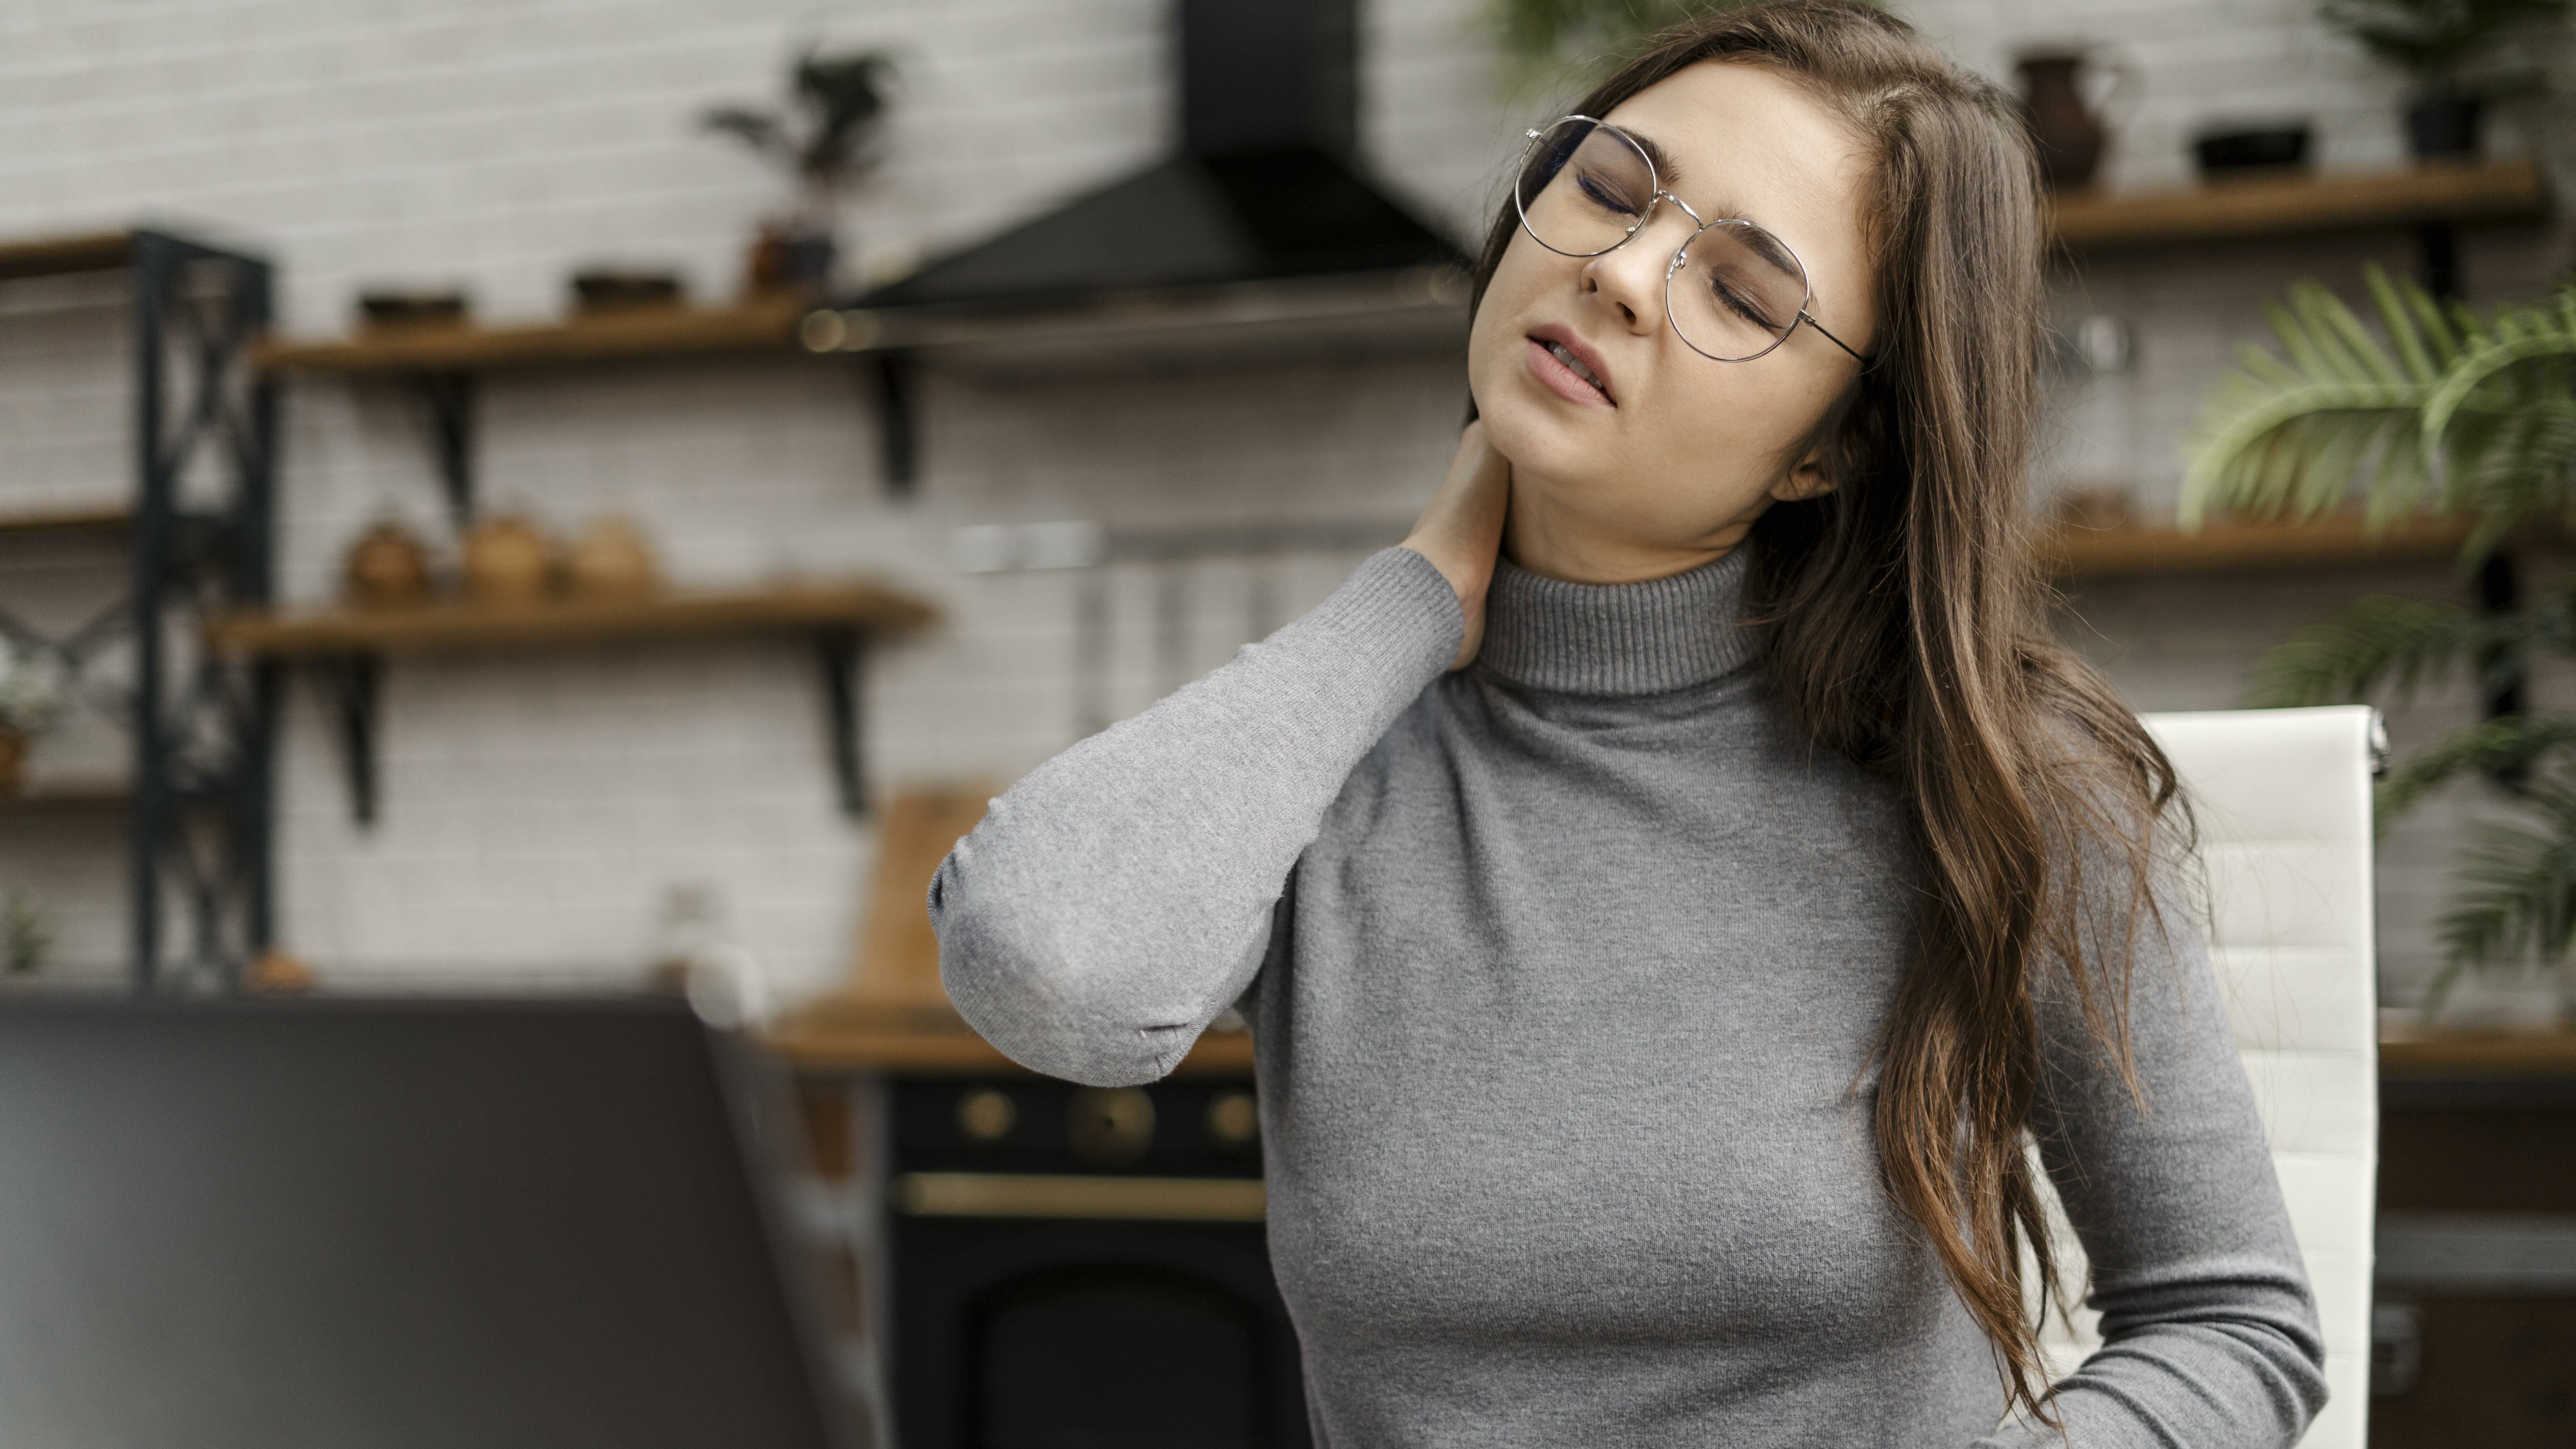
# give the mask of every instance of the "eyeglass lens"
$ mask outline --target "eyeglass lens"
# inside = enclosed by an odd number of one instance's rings
[[[1803,267],[1779,240],[1752,223],[1722,219],[1692,236],[1667,283],[1667,312],[1678,333],[1692,348],[1718,360],[1745,360],[1775,348],[1795,324],[1809,294]],[[1656,197],[1655,175],[1644,154],[1625,137],[1591,120],[1571,117],[1556,123],[1533,142],[1516,181],[1516,203],[1531,238],[1562,254],[1587,258],[1609,251],[1637,233]]]

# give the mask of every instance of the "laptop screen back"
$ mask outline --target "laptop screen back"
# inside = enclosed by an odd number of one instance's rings
[[[678,1004],[635,1001],[345,1001],[170,1003],[95,1000],[0,1005],[0,1446],[95,1449],[512,1449],[582,1445],[818,1449],[833,1441],[728,1098],[716,1044]]]

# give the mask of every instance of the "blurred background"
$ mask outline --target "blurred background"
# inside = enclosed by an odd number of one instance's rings
[[[1496,210],[1525,127],[1555,117],[1616,48],[1682,0],[450,0],[33,0],[0,19],[0,890],[8,979],[229,989],[627,987],[720,961],[817,1071],[979,1063],[938,999],[918,890],[988,792],[1298,614],[1403,528],[1442,475],[1464,407],[1462,261]],[[2279,347],[2265,310],[2310,278],[2371,317],[2368,268],[2483,309],[2545,301],[2576,255],[2562,197],[2576,184],[2576,42],[2553,4],[1891,0],[1961,64],[2022,94],[2057,189],[2047,436],[2031,504],[2064,595],[2059,626],[2142,711],[2225,708],[2247,699],[2265,651],[2369,594],[2500,614],[2555,584],[2563,534],[2525,519],[2493,548],[2463,518],[2413,514],[2367,529],[2337,479],[2305,518],[2219,505],[2196,531],[2179,521],[2203,410],[2244,343]],[[2455,771],[2389,828],[2378,876],[2380,989],[2391,1039],[2510,1032],[2567,1075],[2565,932],[2466,958],[2443,924],[2479,830],[2528,810],[2506,766]],[[2566,670],[2537,656],[2384,699],[2400,760],[2464,727],[2576,703]],[[2487,1153],[2568,1186],[2565,1111]],[[2501,1329],[2489,1356],[2573,1354],[2565,1314]],[[867,1132],[831,1092],[830,1157]],[[2562,1381],[2550,1433],[2576,1433]]]

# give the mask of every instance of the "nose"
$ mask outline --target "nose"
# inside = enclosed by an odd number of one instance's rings
[[[1667,203],[1657,205],[1646,224],[1623,244],[1586,262],[1581,275],[1584,289],[1616,309],[1625,328],[1639,335],[1650,334],[1662,325],[1665,280],[1670,259],[1696,228],[1679,206]]]

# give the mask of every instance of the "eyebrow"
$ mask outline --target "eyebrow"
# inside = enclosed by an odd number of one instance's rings
[[[1730,219],[1752,222],[1754,234],[1748,239],[1753,248],[1764,260],[1783,272],[1795,275],[1803,273],[1803,267],[1767,227],[1747,216],[1735,214]],[[1681,169],[1665,150],[1648,135],[1628,127],[1619,127],[1620,132],[1634,142],[1648,158],[1663,189],[1675,190],[1684,179]]]
[[[1745,237],[1748,245],[1767,262],[1782,273],[1792,276],[1802,276],[1803,268],[1785,249],[1785,245],[1758,223],[1754,223],[1754,230]]]
[[[1633,141],[1647,157],[1656,174],[1659,184],[1669,191],[1681,182],[1683,174],[1677,164],[1659,144],[1643,133],[1621,126],[1619,131]]]

